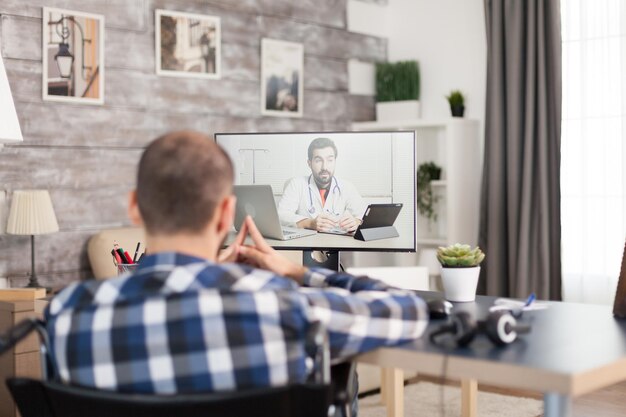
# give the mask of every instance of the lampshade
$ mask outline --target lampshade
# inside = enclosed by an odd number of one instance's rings
[[[0,55],[0,148],[2,143],[19,142],[23,140],[22,135],[11,92],[2,57]]]
[[[437,258],[437,253],[436,249],[432,248],[423,248],[420,252],[418,263],[419,266],[423,266],[427,267],[429,276],[437,276],[441,274],[440,269],[440,264]]]
[[[13,196],[6,232],[10,234],[21,235],[37,235],[57,232],[59,228],[52,204],[50,196],[47,190],[15,190]]]

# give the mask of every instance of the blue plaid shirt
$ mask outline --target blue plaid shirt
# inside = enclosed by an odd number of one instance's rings
[[[291,280],[266,271],[238,264],[218,264],[194,257],[176,253],[159,253],[144,258],[135,273],[103,281],[90,281],[69,285],[53,299],[45,313],[53,360],[64,382],[117,391],[165,394],[214,391],[273,386],[304,381],[310,372],[304,348],[305,335],[312,322],[319,321],[328,329],[332,359],[337,360],[382,346],[403,343],[419,337],[426,327],[428,318],[425,303],[413,293],[390,288],[379,281],[321,269],[307,272],[302,288]]]

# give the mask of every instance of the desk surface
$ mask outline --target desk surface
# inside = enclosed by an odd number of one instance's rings
[[[368,363],[417,371],[435,376],[441,376],[445,370],[446,376],[454,379],[473,378],[480,382],[509,387],[577,396],[626,379],[626,321],[620,321],[613,318],[610,306],[602,306],[554,302],[548,309],[525,312],[520,322],[532,324],[531,334],[522,335],[512,344],[502,348],[495,347],[484,335],[478,336],[468,348],[458,348],[444,342],[445,347],[435,345],[428,340],[428,335],[445,321],[436,319],[429,324],[424,337],[411,343],[391,348],[385,348],[362,355],[359,360]],[[485,317],[495,298],[478,296],[476,303],[455,303],[454,311],[468,311],[474,313],[479,320]],[[426,299],[441,297],[437,293],[417,292]],[[438,339],[443,342],[445,337]]]
[[[329,234],[325,233],[317,233],[317,234],[284,241],[265,238],[270,246],[281,249],[296,250],[311,250],[311,248],[317,248],[343,250],[372,251],[388,250],[393,251],[414,251],[414,244],[412,235],[410,236],[383,239],[368,241],[367,242],[358,240],[351,236]],[[224,243],[227,245],[231,243],[235,236],[232,232]],[[248,239],[247,243],[252,243]]]

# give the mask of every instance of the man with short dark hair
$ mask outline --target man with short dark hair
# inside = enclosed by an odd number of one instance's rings
[[[310,175],[292,178],[286,185],[278,207],[278,212],[282,223],[288,226],[311,229],[321,232],[329,232],[342,234],[354,232],[359,225],[366,209],[366,205],[355,186],[348,181],[335,177],[335,168],[338,151],[334,142],[330,138],[321,137],[313,140],[308,147],[307,163],[311,171]]]
[[[147,146],[139,164],[136,190],[130,194],[129,214],[134,223],[143,225],[146,230],[146,243],[150,251],[134,273],[102,281],[77,282],[67,287],[52,300],[46,314],[53,358],[62,381],[100,389],[132,392],[169,394],[228,390],[281,385],[304,381],[312,370],[305,359],[303,338],[312,322],[320,321],[328,330],[332,359],[337,360],[381,346],[397,344],[417,338],[423,333],[428,319],[424,302],[413,293],[389,288],[379,281],[321,269],[311,270],[291,262],[267,245],[249,216],[232,245],[219,252],[232,226],[236,198],[232,195],[233,169],[228,156],[209,138],[199,133],[183,131],[162,136]],[[252,245],[243,244],[246,237],[251,238]]]
[[[130,214],[134,221],[141,222],[151,236],[166,235],[182,231],[195,233],[206,225],[207,220],[213,216],[215,210],[226,209],[219,206],[220,200],[226,195],[231,194],[233,179],[233,165],[224,151],[203,135],[196,132],[182,132],[169,135],[159,139],[159,146],[149,146],[140,160],[137,179],[136,198],[130,206],[134,211]],[[199,144],[208,150],[205,152],[192,152]]]

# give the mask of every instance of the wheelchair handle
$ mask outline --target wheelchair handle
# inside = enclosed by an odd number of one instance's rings
[[[40,320],[33,318],[29,318],[21,321],[6,332],[0,336],[0,354],[4,353],[10,349],[34,330],[36,330],[39,326],[43,326],[43,324]]]
[[[320,322],[317,321],[312,323],[306,334],[305,343],[305,350],[308,357],[313,360],[313,374],[312,372],[313,381],[324,384],[330,383],[330,358],[328,334],[325,328]]]

